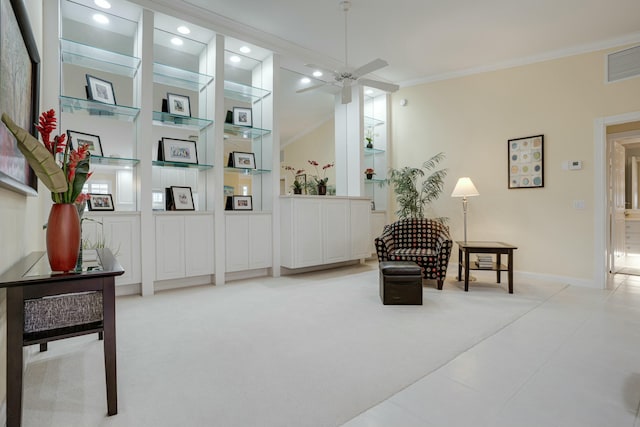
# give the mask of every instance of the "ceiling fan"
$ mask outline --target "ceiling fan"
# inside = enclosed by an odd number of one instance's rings
[[[328,85],[341,87],[341,100],[342,104],[347,104],[352,101],[351,90],[352,85],[357,84],[374,88],[387,92],[394,92],[400,89],[398,85],[371,79],[363,78],[366,75],[389,65],[384,59],[376,59],[355,69],[348,66],[347,17],[347,13],[351,6],[350,0],[341,0],[340,5],[344,11],[345,21],[344,27],[345,37],[345,67],[338,70],[331,70],[312,64],[304,64],[308,67],[326,72],[333,75],[334,82],[326,82],[295,91],[301,93],[319,88]]]

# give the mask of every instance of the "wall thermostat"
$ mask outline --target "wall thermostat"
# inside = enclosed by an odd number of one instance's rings
[[[400,101],[400,105],[404,107],[404,105],[405,107],[408,103],[407,99],[401,99]]]
[[[582,168],[582,161],[578,160],[573,160],[575,161],[568,161],[568,169],[571,170],[581,170]]]

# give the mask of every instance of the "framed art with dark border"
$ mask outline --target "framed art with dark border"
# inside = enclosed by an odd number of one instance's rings
[[[170,162],[194,164],[198,164],[196,141],[163,137],[160,143],[159,157],[158,160]]]
[[[544,187],[544,167],[543,163],[544,135],[536,135],[527,137],[508,140],[508,189],[527,188],[539,188]]]
[[[187,210],[195,210],[194,202],[191,187],[175,186],[171,186],[170,189],[171,202],[172,210],[180,211]]]
[[[89,100],[100,102],[107,104],[116,105],[116,101],[113,86],[111,82],[99,78],[88,74],[86,74],[87,88],[87,95]]]
[[[252,196],[243,196],[236,195],[232,196],[232,210],[252,210]]]
[[[70,142],[70,148],[77,147],[84,145],[88,145],[88,149],[91,155],[99,156],[103,156],[103,152],[100,139],[100,136],[96,135],[88,134],[72,130],[67,130],[67,135]]]
[[[0,111],[7,112],[16,124],[36,136],[35,125],[38,121],[40,59],[25,5],[24,0],[0,0]],[[37,177],[18,148],[13,136],[4,125],[0,124],[0,186],[30,196],[37,196]]]
[[[101,194],[89,193],[88,206],[89,211],[114,211],[113,199],[111,194]]]
[[[252,108],[233,107],[233,124],[239,126],[252,127]]]
[[[228,163],[228,167],[247,169],[256,169],[255,157],[255,153],[241,152],[235,152],[230,153],[230,157]]]
[[[191,117],[190,102],[189,96],[182,95],[170,93],[167,93],[167,105],[168,113],[172,115]]]

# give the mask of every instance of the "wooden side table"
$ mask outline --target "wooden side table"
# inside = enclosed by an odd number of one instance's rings
[[[22,418],[23,360],[23,346],[34,344],[44,345],[50,341],[91,333],[102,333],[104,337],[104,344],[108,415],[117,414],[116,336],[115,319],[115,276],[123,275],[124,271],[108,249],[98,249],[96,260],[85,260],[82,272],[56,273],[51,272],[45,252],[33,252],[22,259],[0,277],[0,288],[7,288],[7,356],[6,360],[7,374],[6,382],[7,404],[7,427],[20,427]],[[25,333],[25,301],[50,296],[92,291],[102,293],[102,320],[94,322],[29,333]]]
[[[456,241],[459,248],[458,263],[458,280],[462,281],[462,270],[464,267],[464,274],[465,292],[468,292],[469,282],[469,270],[475,270],[496,271],[497,277],[497,283],[501,283],[501,271],[508,271],[508,285],[509,293],[513,295],[513,251],[518,247],[502,242],[480,241]],[[496,262],[492,263],[492,268],[479,268],[477,262],[469,260],[472,253],[496,254]],[[501,254],[507,254],[507,266],[501,264]]]

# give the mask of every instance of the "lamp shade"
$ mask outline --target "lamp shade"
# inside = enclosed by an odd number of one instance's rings
[[[459,178],[455,187],[450,197],[461,197],[478,196],[479,193],[473,183],[469,177],[463,177]]]

